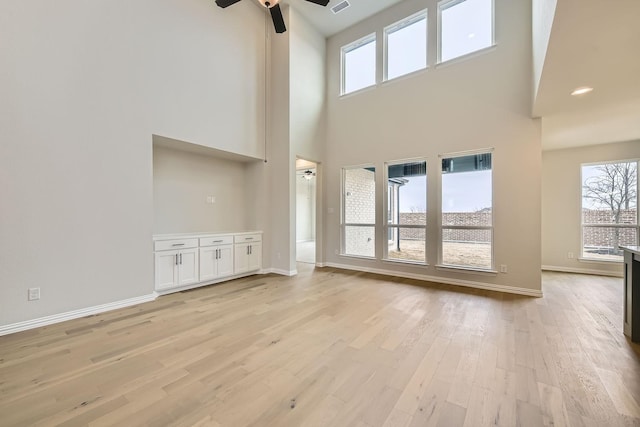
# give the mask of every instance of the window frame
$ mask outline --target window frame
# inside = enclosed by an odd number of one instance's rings
[[[640,189],[640,158],[633,158],[629,159],[580,163],[580,189],[579,193],[580,201],[579,205],[580,243],[580,254],[577,260],[587,262],[623,264],[625,259],[622,257],[618,260],[587,257],[584,253],[585,244],[584,239],[584,231],[585,227],[600,228],[635,228],[636,232],[636,245],[640,245],[640,207],[638,193]],[[584,199],[583,193],[584,181],[584,166],[598,166],[610,164],[617,164],[619,163],[636,163],[636,224],[594,223],[584,223],[583,207]]]
[[[442,269],[446,269],[468,271],[480,273],[486,273],[497,274],[495,256],[495,181],[494,176],[495,164],[495,152],[493,147],[481,149],[439,154],[438,157],[438,185],[437,206],[438,212],[437,216],[438,238],[438,261],[435,268]],[[452,158],[479,155],[481,154],[491,154],[491,209],[492,213],[491,218],[491,225],[487,226],[442,226],[443,219],[442,198],[443,194],[442,179],[442,160],[446,158]],[[452,264],[445,264],[443,261],[443,230],[445,229],[478,230],[490,230],[491,240],[491,264],[489,268],[485,268]]]
[[[343,96],[355,93],[376,86],[378,81],[378,55],[377,32],[373,32],[363,37],[345,45],[340,48],[340,96]],[[347,92],[345,91],[346,77],[346,54],[347,54],[371,42],[375,42],[374,75],[374,80],[373,84],[354,90]]]
[[[427,225],[428,221],[428,176],[427,161],[426,157],[420,157],[394,161],[385,162],[383,173],[384,182],[383,209],[383,251],[382,260],[388,262],[417,265],[422,266],[428,266],[428,259],[427,255],[428,241]],[[390,195],[389,188],[389,166],[399,165],[409,163],[421,163],[425,162],[425,190],[424,199],[426,210],[425,214],[426,216],[424,225],[415,225],[389,224],[389,199]],[[390,229],[395,229],[397,234],[401,228],[423,229],[425,236],[424,249],[425,257],[424,261],[417,261],[389,258],[388,253],[388,237]],[[394,201],[397,202],[397,195],[394,195]]]
[[[374,230],[374,237],[377,237],[378,232],[378,228],[376,223],[378,219],[377,195],[378,191],[377,173],[375,164],[371,163],[364,164],[351,166],[345,166],[341,168],[341,177],[340,190],[341,196],[340,200],[341,204],[340,211],[340,256],[373,260],[377,259],[377,243],[374,238],[374,256],[369,256],[346,253],[346,227],[372,227]],[[365,169],[368,168],[373,168],[374,178],[374,223],[346,223],[346,193],[345,189],[346,175],[346,170]]]
[[[384,27],[382,31],[383,43],[383,82],[391,81],[417,73],[425,70],[428,68],[429,34],[428,9],[424,9],[396,22]],[[425,66],[407,73],[391,78],[388,77],[389,59],[389,52],[388,35],[401,30],[422,20],[423,18],[425,21]]]
[[[442,23],[442,11],[449,8],[465,2],[468,0],[442,0],[437,3],[437,31],[436,35],[437,41],[437,56],[436,60],[437,64],[444,64],[462,59],[479,54],[493,48],[496,44],[495,35],[495,23],[496,19],[495,8],[495,0],[491,0],[491,43],[487,46],[443,61],[442,58],[442,32],[443,28]]]

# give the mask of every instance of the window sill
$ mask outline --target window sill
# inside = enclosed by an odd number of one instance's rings
[[[339,99],[344,99],[362,93],[372,90],[373,90],[378,86],[378,82],[373,84],[350,92],[344,93],[339,94]]]
[[[475,57],[483,55],[492,51],[496,49],[497,45],[496,43],[492,44],[492,45],[460,56],[436,63],[436,68],[444,67],[455,64],[459,62],[462,62]]]
[[[427,72],[429,68],[427,65],[426,67],[415,70],[399,76],[394,77],[390,79],[384,79],[380,84],[381,86],[385,86],[394,82],[401,81]]]
[[[358,255],[344,254],[343,253],[339,254],[340,257],[365,260],[375,261],[377,259],[374,257],[364,256]]]
[[[619,260],[610,260],[602,259],[588,258],[580,257],[576,259],[580,262],[590,263],[603,264],[623,264],[623,259]]]
[[[484,275],[489,276],[497,276],[498,272],[497,270],[484,269],[468,267],[457,266],[445,265],[436,265],[436,270],[451,271],[468,274]]]
[[[424,262],[405,260],[399,260],[386,258],[381,260],[385,263],[396,264],[415,266],[420,267],[428,267],[429,265],[428,263]]]

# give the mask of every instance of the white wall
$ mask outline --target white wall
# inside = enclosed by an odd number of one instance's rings
[[[581,253],[581,196],[582,192],[581,175],[581,164],[633,159],[640,159],[640,140],[620,143],[610,143],[592,146],[559,150],[544,151],[542,158],[542,263],[545,268],[566,271],[574,271],[588,273],[613,274],[622,275],[622,265],[617,263],[589,262],[577,260]],[[574,259],[568,259],[568,252],[574,253]]]
[[[292,7],[283,7],[283,14],[287,27],[287,32],[270,36],[270,82],[270,125],[267,168],[269,187],[269,208],[272,213],[269,226],[273,240],[266,247],[270,247],[271,265],[275,271],[292,275],[296,270],[296,201],[295,160],[297,156],[316,162],[321,161],[324,137],[324,38]],[[317,228],[317,235],[323,232]]]
[[[211,232],[242,231],[247,229],[246,214],[254,205],[247,205],[244,195],[246,186],[246,163],[178,150],[154,146],[153,155],[153,170],[154,234],[194,232]],[[215,196],[215,203],[206,203],[209,196]]]
[[[264,19],[262,11],[249,2],[241,2],[223,11],[209,0],[80,1],[5,0],[0,3],[0,110],[0,242],[0,326],[149,294],[153,291],[152,228],[153,217],[152,180],[152,134],[161,134],[255,157],[263,157]],[[29,287],[41,287],[42,300],[27,302]]]
[[[440,66],[435,65],[436,36],[433,30],[437,28],[435,0],[407,0],[329,39],[327,44],[328,82],[328,130],[325,162],[326,206],[326,242],[325,257],[329,263],[361,268],[390,270],[418,275],[521,288],[536,291],[541,289],[540,257],[541,158],[539,121],[530,119],[532,78],[531,1],[496,0],[496,47],[481,54]],[[416,267],[343,257],[333,254],[340,246],[340,169],[345,166],[372,164],[381,172],[384,162],[426,156],[428,188],[428,238],[431,242],[427,252],[429,267]],[[448,153],[494,147],[494,248],[496,265],[507,264],[509,273],[494,276],[457,273],[433,268],[437,258],[437,221],[439,154]],[[340,47],[393,23],[426,7],[429,11],[429,70],[340,98]],[[377,172],[377,254],[382,255],[382,174]]]
[[[326,133],[326,39],[293,6],[290,10],[290,28],[291,32],[290,41],[290,106],[291,110],[290,125],[290,134],[291,140],[290,159],[291,165],[295,164],[296,156],[317,163],[316,176],[313,180],[316,187],[314,194],[323,194],[323,167]],[[314,200],[312,220],[317,222],[313,226],[316,242],[316,248],[322,261],[322,248],[324,244],[322,218],[322,202]],[[291,193],[291,206],[295,207],[295,194]],[[291,261],[295,262],[295,252],[293,252]],[[291,225],[295,225],[296,221],[292,220]],[[296,168],[291,166],[293,172]],[[293,247],[295,251],[295,241]]]
[[[548,46],[557,4],[557,0],[532,0],[532,25],[533,47],[533,66],[534,70],[533,89],[534,97],[537,95],[542,74]]]

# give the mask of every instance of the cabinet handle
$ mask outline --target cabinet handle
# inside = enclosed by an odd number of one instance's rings
[[[246,254],[249,255],[249,246],[247,246],[246,249]]]
[[[178,265],[178,254],[176,254],[175,257],[175,265]]]
[[[252,254],[252,245],[250,245],[249,248],[249,254]]]
[[[246,237],[245,240],[253,240],[253,237]]]
[[[177,244],[172,244],[172,247],[182,246],[186,245],[184,243],[181,243]]]
[[[216,249],[216,259],[219,259],[219,249]]]
[[[219,243],[223,242],[223,240],[215,240],[211,243]]]
[[[182,253],[180,253],[180,265],[182,265]]]

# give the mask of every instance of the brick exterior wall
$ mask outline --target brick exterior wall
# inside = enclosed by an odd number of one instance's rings
[[[587,227],[583,229],[583,241],[585,246],[590,247],[614,247],[614,241],[615,229],[602,227]],[[583,209],[583,223],[588,224],[602,224],[613,223],[614,219],[611,211],[605,210],[595,210]],[[636,228],[625,228],[623,229],[618,229],[618,244],[625,245],[637,245]],[[636,209],[630,209],[621,211],[621,224],[635,224],[637,219],[637,213]]]
[[[344,188],[345,194],[345,223],[375,224],[375,215],[376,211],[375,200],[375,173],[366,169],[347,169],[345,172]],[[345,231],[345,253],[350,255],[371,256],[375,256],[375,227],[347,227]]]
[[[463,225],[472,226],[487,226],[491,225],[491,212],[486,212],[463,213],[448,212],[443,214],[443,225],[448,225],[459,226]],[[455,230],[445,229],[443,232],[443,240],[448,241],[481,242],[486,243],[491,242],[491,232],[488,230]],[[404,225],[418,225],[425,224],[426,217],[426,213],[406,213],[400,213],[400,222]],[[400,238],[410,240],[424,238],[424,232],[420,230],[410,229],[401,229]]]

